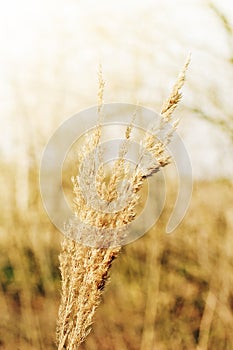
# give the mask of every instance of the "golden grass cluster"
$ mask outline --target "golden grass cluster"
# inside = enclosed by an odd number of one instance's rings
[[[78,348],[90,332],[95,311],[100,302],[103,289],[105,285],[112,262],[118,255],[121,249],[120,239],[122,234],[122,227],[133,221],[136,216],[136,206],[139,200],[138,192],[142,187],[146,178],[150,176],[169,163],[169,157],[166,153],[166,148],[177,125],[177,121],[173,122],[173,128],[165,135],[164,143],[157,139],[157,134],[153,132],[153,128],[148,130],[142,143],[144,150],[152,155],[154,161],[142,169],[139,162],[131,175],[124,161],[124,157],[127,152],[127,143],[130,139],[133,126],[134,114],[131,124],[127,126],[125,133],[125,139],[119,151],[119,157],[114,165],[108,183],[101,162],[101,151],[98,155],[100,162],[97,171],[93,151],[98,148],[101,141],[101,129],[104,83],[101,72],[99,76],[98,110],[99,116],[99,123],[94,132],[90,135],[78,154],[78,158],[81,164],[85,163],[84,168],[78,170],[84,177],[85,189],[91,197],[92,187],[97,188],[101,198],[105,200],[107,206],[118,197],[124,196],[124,192],[129,193],[127,205],[121,210],[110,213],[92,207],[86,200],[83,195],[79,180],[79,174],[73,178],[74,200],[74,213],[83,224],[89,227],[101,230],[108,229],[115,229],[115,237],[105,237],[105,246],[99,247],[93,236],[94,247],[88,247],[72,239],[69,230],[83,230],[81,225],[74,228],[71,224],[67,229],[67,235],[62,244],[62,250],[59,258],[62,281],[62,293],[57,325],[57,341],[59,350],[66,349],[73,350]],[[161,111],[161,122],[160,129],[172,121],[172,115],[181,97],[180,91],[184,83],[185,75],[190,59],[188,59],[181,72],[169,98],[165,103]],[[121,178],[128,178],[127,186],[121,193],[117,192],[117,185]],[[145,155],[141,152],[140,159]],[[85,161],[89,155],[90,161]]]

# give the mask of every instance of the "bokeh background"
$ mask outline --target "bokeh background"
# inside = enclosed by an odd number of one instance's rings
[[[62,235],[53,227],[42,206],[39,189],[39,167],[44,147],[55,129],[71,115],[96,104],[98,87],[97,80],[98,64],[102,64],[105,82],[105,102],[139,103],[155,110],[159,110],[188,54],[192,52],[192,60],[188,73],[182,101],[175,115],[181,119],[179,130],[191,158],[194,177],[193,194],[189,210],[181,225],[170,235],[165,235],[165,227],[176,196],[176,185],[168,182],[168,193],[165,209],[157,225],[143,238],[125,247],[112,269],[111,282],[106,289],[101,306],[97,313],[93,331],[82,348],[87,350],[108,349],[124,350],[201,349],[233,350],[233,241],[232,237],[233,221],[232,177],[233,173],[232,153],[233,149],[233,4],[231,0],[219,1],[189,0],[123,1],[63,0],[19,1],[1,2],[0,21],[0,115],[1,121],[0,170],[0,349],[55,349],[55,327],[60,295],[60,281],[58,257]]]

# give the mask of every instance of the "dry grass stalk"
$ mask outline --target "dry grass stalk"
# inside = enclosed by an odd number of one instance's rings
[[[176,82],[169,97],[165,102],[162,107],[161,111],[161,115],[162,115],[165,121],[171,121],[172,115],[178,104],[182,96],[181,92],[181,88],[183,87],[185,79],[185,75],[191,59],[191,56],[189,55],[185,63],[183,68],[180,73]]]
[[[217,298],[214,292],[210,289],[208,293],[204,310],[200,325],[200,330],[198,343],[197,350],[207,350],[208,348],[209,335],[214,314],[216,307],[217,302]]]
[[[73,178],[73,182],[75,198],[75,206],[74,211],[87,228],[96,227],[101,229],[112,228],[116,230],[124,224],[130,223],[135,217],[136,213],[135,208],[139,199],[138,192],[141,188],[145,179],[150,176],[168,163],[168,158],[165,152],[165,146],[149,131],[144,141],[144,148],[153,155],[154,162],[141,169],[138,165],[130,177],[130,183],[117,194],[116,189],[120,176],[128,176],[128,170],[124,166],[124,156],[127,151],[127,142],[131,136],[133,121],[131,125],[126,128],[125,140],[119,152],[120,156],[113,168],[113,173],[107,187],[102,167],[100,162],[97,172],[96,158],[93,151],[99,144],[101,136],[100,117],[99,118],[99,125],[88,139],[79,155],[83,160],[88,156],[88,161],[84,160],[85,165],[81,170],[84,188],[80,189],[80,177]],[[120,251],[120,246],[115,248],[91,248],[68,238],[64,238],[62,245],[62,250],[59,258],[62,281],[62,293],[57,324],[57,341],[59,350],[66,349],[72,350],[77,349],[90,332],[95,311],[101,301],[101,295],[107,280],[112,261],[117,257]],[[90,201],[94,200],[94,191],[93,184],[97,183],[98,191],[104,199],[107,206],[111,205],[115,198],[128,194],[127,204],[123,209],[116,212],[105,212],[89,205],[82,193],[82,189],[87,192]],[[188,67],[189,59],[185,65],[173,89],[170,97],[164,105],[161,113],[164,125],[171,121],[173,113],[181,97],[180,90],[184,83],[185,73]],[[104,83],[100,68],[99,77],[98,108],[99,115],[102,111]],[[169,141],[172,131],[165,136],[165,143]]]

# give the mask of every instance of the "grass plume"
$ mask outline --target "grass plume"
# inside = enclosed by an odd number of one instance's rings
[[[143,141],[144,148],[152,155],[152,161],[141,169],[138,163],[130,177],[130,183],[121,191],[117,193],[116,188],[121,174],[128,174],[124,161],[124,157],[127,151],[127,141],[130,140],[134,116],[131,123],[126,129],[124,142],[119,152],[119,159],[115,162],[109,182],[106,186],[105,178],[101,164],[101,157],[96,157],[100,160],[96,162],[95,149],[99,147],[101,136],[101,120],[99,116],[99,124],[92,134],[88,137],[87,143],[83,147],[78,156],[84,164],[79,169],[79,174],[72,179],[74,192],[74,212],[82,224],[75,228],[81,236],[83,230],[87,230],[87,234],[91,234],[91,228],[102,230],[107,229],[114,229],[117,237],[107,237],[107,240],[115,239],[117,244],[121,231],[122,225],[126,225],[133,221],[136,215],[136,206],[139,200],[138,192],[142,187],[146,178],[168,164],[169,160],[164,146],[150,129]],[[62,281],[62,292],[57,324],[57,342],[59,350],[66,349],[72,350],[77,349],[90,332],[95,312],[100,303],[103,290],[109,275],[109,270],[113,261],[118,255],[121,249],[120,244],[113,248],[112,241],[105,247],[89,247],[72,239],[74,228],[71,223],[67,228],[67,237],[63,240],[61,253],[59,258]],[[161,114],[164,126],[172,120],[172,114],[180,101],[181,95],[180,91],[184,83],[185,75],[190,59],[189,58],[181,72],[169,98],[162,107]],[[127,205],[119,211],[107,212],[90,205],[84,196],[82,190],[83,188],[93,203],[96,182],[105,206],[109,206],[115,198],[128,194]],[[101,68],[99,74],[98,114],[102,113],[104,84]],[[169,141],[177,123],[165,137],[165,146]],[[143,161],[144,153],[140,157],[140,161]],[[82,180],[82,189],[79,187]]]

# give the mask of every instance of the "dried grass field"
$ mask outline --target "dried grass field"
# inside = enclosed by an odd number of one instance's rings
[[[232,326],[233,322],[233,293],[232,289],[233,273],[233,240],[232,236],[233,220],[232,181],[225,180],[195,182],[191,204],[186,216],[182,223],[175,232],[169,235],[164,233],[168,215],[171,211],[175,193],[171,184],[164,212],[156,226],[147,234],[136,242],[124,247],[111,269],[111,282],[106,286],[101,305],[97,311],[92,331],[85,343],[79,348],[89,350],[108,349],[125,350],[196,349],[231,350],[233,346]],[[38,189],[36,173],[31,172],[29,178],[29,201],[27,210],[21,210],[20,199],[16,197],[16,181],[14,169],[8,164],[1,164],[1,172],[0,251],[0,349],[11,350],[56,349],[55,341],[56,323],[61,290],[58,258],[62,236],[52,225],[43,210]]]
[[[233,350],[233,165],[232,161],[233,141],[233,101],[232,97],[233,67],[233,0],[189,1],[102,1],[97,4],[91,0],[83,1],[12,0],[3,4],[0,13],[0,109],[1,125],[0,172],[0,350]],[[156,199],[156,204],[149,207],[140,225],[155,217],[166,193],[165,205],[157,223],[145,235],[127,245],[121,244],[127,228],[143,210],[148,192]],[[171,234],[165,232],[176,202],[178,189],[186,186],[186,193],[180,191],[182,200],[176,220],[185,204],[192,177],[193,181],[192,197],[185,218]],[[54,204],[52,213],[66,225],[66,237],[52,224],[43,206],[42,199],[45,193]],[[118,150],[118,155],[106,160],[101,152],[118,139],[123,141]],[[64,211],[59,196],[62,192],[72,212],[71,225],[64,221]],[[45,191],[41,190],[41,177],[44,154],[53,146],[56,154],[49,152],[44,173]],[[96,243],[93,238],[103,240],[107,245],[86,246],[72,236],[73,231],[75,236]],[[131,161],[131,141],[135,141],[139,147],[138,161]],[[156,111],[156,121],[143,116],[143,105],[151,113]],[[122,105],[134,106],[129,120],[121,109]],[[63,160],[60,151],[72,135],[76,137],[65,151]],[[121,106],[110,115],[104,109],[108,104]],[[153,188],[145,182],[153,175],[158,183]],[[131,232],[135,236],[142,231],[139,224]],[[77,120],[77,126],[71,128],[70,120]],[[59,171],[55,164],[62,158]],[[52,139],[57,133],[63,137]],[[177,176],[172,179],[174,168]]]

